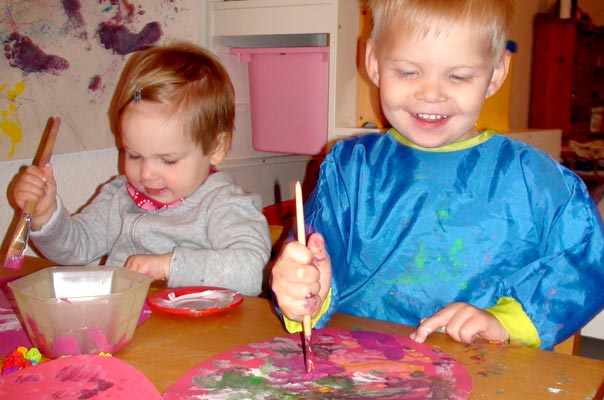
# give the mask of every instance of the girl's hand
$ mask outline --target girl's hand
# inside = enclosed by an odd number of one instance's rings
[[[509,334],[493,315],[483,310],[466,303],[457,302],[449,304],[428,318],[422,320],[418,327],[410,336],[413,340],[419,343],[424,342],[428,335],[436,331],[444,331],[455,340],[464,343],[472,343],[475,338],[481,338],[489,341],[500,342],[505,342],[509,340]]]
[[[54,178],[52,167],[50,164],[46,164],[42,170],[35,166],[29,166],[20,174],[15,183],[13,190],[13,197],[16,204],[23,211],[26,201],[33,201],[38,203],[32,216],[31,225],[32,230],[39,230],[51,217],[57,208],[56,195],[56,182]]]
[[[166,279],[168,278],[170,263],[172,257],[172,253],[165,253],[167,254],[155,255],[134,255],[129,257],[126,261],[124,267],[150,276],[157,280]]]
[[[317,313],[326,297],[331,284],[331,264],[326,252],[324,240],[320,234],[313,234],[308,239],[308,248],[297,242],[289,242],[284,247],[271,271],[271,287],[282,313],[290,319],[296,321],[301,321],[303,316]]]

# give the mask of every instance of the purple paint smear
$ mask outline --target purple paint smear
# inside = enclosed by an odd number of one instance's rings
[[[5,56],[9,61],[10,66],[20,69],[25,72],[49,72],[55,74],[69,67],[69,62],[65,59],[55,55],[48,55],[33,43],[29,37],[20,35],[18,32],[13,32],[4,43],[4,48]]]
[[[80,11],[81,9],[81,4],[79,0],[62,0],[62,5],[65,12],[68,18],[68,23],[67,25],[68,29],[76,29],[80,28],[84,26],[84,20]],[[87,34],[85,30],[82,30],[78,36],[82,39],[87,39]]]
[[[404,356],[404,351],[402,347],[391,335],[379,332],[357,331],[351,331],[351,336],[355,338],[360,345],[368,349],[381,351],[389,360],[401,360]]]
[[[136,51],[145,49],[150,47],[159,40],[162,34],[161,25],[157,22],[151,22],[145,25],[141,32],[137,34],[130,32],[124,25],[118,25],[108,22],[103,22],[99,25],[98,32],[100,42],[104,45],[106,49],[111,49],[115,53],[121,55],[125,55]]]
[[[100,75],[96,74],[91,78],[89,82],[88,89],[92,91],[97,91],[100,87],[101,82],[101,78]]]

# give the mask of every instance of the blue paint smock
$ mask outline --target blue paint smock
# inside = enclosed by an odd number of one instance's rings
[[[420,149],[410,146],[398,132],[392,130],[385,134],[366,135],[336,143],[322,164],[317,185],[305,205],[306,228],[324,235],[333,271],[330,306],[315,326],[323,327],[336,311],[366,317],[413,325],[451,302],[466,302],[482,309],[492,307],[504,296],[517,300],[538,331],[542,348],[548,349],[572,335],[598,313],[604,305],[604,232],[599,214],[582,180],[546,154],[518,141],[487,131],[474,138],[439,149]]]

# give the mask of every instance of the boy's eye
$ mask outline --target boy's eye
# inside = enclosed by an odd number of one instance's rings
[[[175,165],[178,161],[179,160],[163,159],[162,158],[162,162],[167,165]]]
[[[450,79],[454,81],[465,82],[471,82],[473,78],[472,76],[468,75],[460,75],[452,74],[451,76],[450,74]]]

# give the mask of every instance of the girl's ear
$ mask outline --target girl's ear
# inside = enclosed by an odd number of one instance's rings
[[[485,95],[485,99],[493,95],[500,89],[503,84],[508,73],[511,59],[511,51],[506,50],[503,55],[501,60],[495,68],[490,82]]]
[[[366,69],[368,76],[375,85],[379,88],[379,65],[376,52],[375,46],[373,40],[369,39],[367,42],[366,47],[365,59]]]
[[[210,155],[210,161],[212,165],[217,165],[225,158],[229,148],[227,137],[227,134],[224,132],[218,135],[217,141]]]

